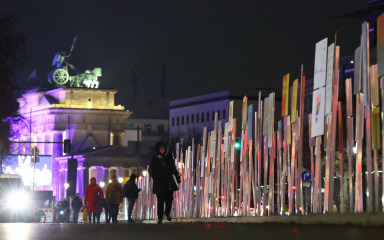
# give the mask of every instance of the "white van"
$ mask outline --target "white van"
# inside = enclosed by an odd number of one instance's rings
[[[29,204],[30,200],[24,186],[21,176],[16,174],[0,174],[0,222],[19,221],[23,220],[25,215],[25,211]]]

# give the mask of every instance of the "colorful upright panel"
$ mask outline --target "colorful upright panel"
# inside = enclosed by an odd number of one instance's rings
[[[319,136],[324,134],[324,118],[325,92],[325,88],[322,88],[318,89],[313,92],[312,113],[312,127],[311,136],[314,137]]]
[[[242,130],[245,130],[247,123],[248,110],[248,106],[247,101],[248,99],[245,95],[243,99],[242,114]]]
[[[291,111],[291,121],[292,123],[296,121],[297,117],[297,105],[298,87],[298,79],[296,79],[293,83],[292,94]]]
[[[326,75],[326,71],[327,51],[327,38],[325,38],[317,43],[316,46],[315,57],[314,78],[314,88],[312,89],[316,89],[325,85]]]
[[[354,94],[361,93],[362,91],[361,72],[361,48],[360,46],[355,50],[354,67],[354,87],[353,92]]]
[[[378,149],[380,149],[381,140],[379,139],[381,138],[380,133],[380,108],[378,107],[376,107],[371,110],[371,124],[372,148],[373,150]]]
[[[263,135],[269,134],[268,133],[269,116],[268,112],[269,114],[269,97],[265,98],[264,99],[263,116]]]
[[[371,68],[370,76],[371,90],[371,108],[373,108],[379,106],[379,88],[377,72],[377,66],[379,65],[372,65]]]
[[[347,117],[353,116],[352,115],[352,93],[351,78],[345,80],[346,99],[346,109]]]
[[[363,105],[364,107],[370,104],[370,92],[368,88],[370,88],[370,85],[368,84],[369,80],[369,26],[368,22],[364,22],[362,25],[361,46],[361,71],[363,90],[363,100],[364,98]]]
[[[377,34],[377,54],[378,72],[378,77],[380,77],[384,75],[384,13],[382,13],[377,19],[377,29],[376,27]]]
[[[270,93],[269,96],[268,113],[268,122],[269,120],[268,127],[268,147],[270,148],[272,147],[274,128],[274,116],[275,110],[274,112],[275,104],[275,95],[274,93]]]
[[[252,104],[248,106],[248,113],[247,130],[247,139],[251,139],[252,138],[253,126],[253,104]]]
[[[326,79],[326,92],[325,111],[325,115],[331,113],[332,109],[332,89],[333,85],[334,67],[334,57],[335,47],[335,43],[332,43],[328,48],[327,72]]]
[[[282,100],[282,114],[281,112],[282,117],[286,116],[288,115],[288,111],[289,95],[289,73],[283,76]]]
[[[232,101],[234,100],[230,101],[229,106],[229,118],[228,118],[230,123],[230,125],[233,118],[233,111],[234,101]]]

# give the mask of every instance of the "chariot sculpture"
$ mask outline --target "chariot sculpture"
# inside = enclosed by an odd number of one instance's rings
[[[49,83],[58,85],[59,86],[64,86],[69,82],[70,87],[98,88],[99,84],[98,77],[102,76],[101,68],[97,67],[92,70],[87,70],[83,73],[80,73],[73,65],[68,62],[69,57],[70,57],[76,43],[77,37],[75,37],[68,55],[66,52],[57,52],[54,57],[52,64],[52,66],[56,68],[48,74],[48,79]],[[72,76],[69,73],[68,69],[70,69],[77,74]]]

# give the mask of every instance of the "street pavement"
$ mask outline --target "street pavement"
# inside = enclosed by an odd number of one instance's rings
[[[365,226],[369,226],[384,227],[384,212],[374,212],[370,213],[364,212],[366,213],[334,213],[318,214],[300,215],[282,216],[274,215],[270,216],[254,217],[255,216],[247,217],[228,217],[206,218],[195,218],[177,219],[173,220],[174,222],[185,223],[205,223],[209,222],[222,223],[257,223],[261,224],[266,223],[287,224],[294,223],[292,224],[314,225],[318,224],[335,225],[346,225]],[[144,220],[143,223],[156,223],[156,220]]]
[[[138,239],[142,240],[151,239],[158,240],[156,239],[207,240],[219,239],[221,240],[230,239],[298,239],[313,240],[320,239],[324,240],[337,239],[384,239],[384,227],[380,227],[368,225],[363,226],[351,224],[306,224],[284,223],[268,223],[214,222],[191,222],[187,223],[175,222],[161,224],[156,224],[152,221],[147,223],[136,223],[132,224],[124,222],[120,222],[117,224],[107,224],[103,223],[99,224],[47,223],[6,223],[0,224],[0,240],[30,240],[73,239],[90,240],[101,239],[105,240],[116,239]]]

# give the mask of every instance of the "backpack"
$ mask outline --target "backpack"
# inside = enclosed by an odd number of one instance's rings
[[[128,181],[124,184],[123,189],[123,197],[129,197],[130,193],[131,189],[130,191],[130,185],[129,187]]]
[[[136,187],[135,183],[133,183],[129,181],[127,181],[124,186],[123,189],[123,197],[132,198],[136,198],[138,197],[138,193],[140,190]]]

